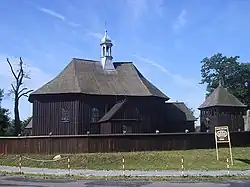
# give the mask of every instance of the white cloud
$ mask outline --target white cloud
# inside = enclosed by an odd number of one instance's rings
[[[140,17],[142,14],[148,10],[148,1],[146,0],[127,0],[126,2],[127,4],[131,9],[133,13],[133,17],[136,19]]]
[[[80,27],[81,25],[80,24],[68,21],[67,23],[72,26],[75,27]]]
[[[101,40],[101,38],[105,35],[97,32],[87,32],[86,35],[89,36],[93,37],[99,40]]]
[[[105,33],[102,34],[98,32],[88,32],[84,35],[89,36],[90,36],[96,39],[101,40],[103,38],[104,34]],[[116,44],[115,40],[114,40],[111,38],[113,46],[116,46]]]
[[[164,4],[166,1],[162,0],[155,0],[154,3],[155,3],[154,6],[154,10],[156,14],[160,17],[163,17],[164,15],[165,8],[166,8]]]
[[[186,25],[187,21],[187,12],[186,10],[182,10],[178,16],[177,17],[173,25],[173,29],[175,32],[179,32],[181,29],[182,28]]]
[[[138,19],[139,18],[149,11],[151,16],[154,14],[155,14],[161,17],[163,16],[164,9],[165,7],[164,5],[165,1],[163,0],[153,0],[155,1],[149,0],[126,0],[126,3],[129,8],[132,12],[134,19]]]
[[[189,87],[195,87],[195,81],[185,78],[180,75],[172,73],[164,67],[161,65],[153,61],[146,58],[141,57],[141,56],[136,55],[132,55],[135,57],[142,61],[143,61],[153,66],[154,66],[163,72],[170,77],[177,83],[182,86]]]
[[[58,13],[53,10],[41,7],[36,8],[40,11],[45,13],[51,16],[61,20],[65,22],[71,26],[76,27],[80,27],[80,24],[70,21],[63,15]]]
[[[44,72],[40,69],[35,66],[27,60],[24,57],[23,62],[24,60],[24,66],[25,70],[29,75],[32,79],[26,79],[24,82],[24,86],[29,88],[30,89],[36,90],[37,89],[52,78],[52,76]],[[11,87],[11,83],[13,83],[14,79],[12,75],[8,63],[7,65],[6,57],[8,57],[13,66],[14,69],[16,70],[18,62],[19,62],[19,58],[11,57],[3,55],[0,54],[0,65],[1,69],[0,74],[0,80],[4,80],[5,81],[1,81],[1,83],[0,87],[4,89],[5,93],[6,94],[7,94]],[[26,97],[23,97],[20,102],[20,115],[23,120],[27,117],[32,115],[32,107],[31,103],[29,103]],[[5,96],[4,100],[3,101],[3,106],[9,109],[11,113],[12,118],[13,116],[13,101],[12,96],[8,97]]]
[[[37,9],[52,16],[62,20],[63,21],[65,21],[65,17],[64,16],[60,14],[55,12],[55,11],[49,9],[43,8],[41,8]]]

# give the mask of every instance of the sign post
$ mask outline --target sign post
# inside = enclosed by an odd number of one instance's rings
[[[217,160],[219,160],[219,154],[218,147],[218,143],[227,143],[229,144],[229,148],[231,160],[231,164],[233,165],[233,161],[232,152],[231,143],[229,130],[228,126],[219,126],[215,127],[215,136],[216,150]]]

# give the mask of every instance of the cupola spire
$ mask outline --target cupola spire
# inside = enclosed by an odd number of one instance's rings
[[[104,70],[107,71],[114,71],[115,69],[113,65],[113,63],[112,50],[111,50],[113,45],[112,42],[112,41],[108,35],[108,33],[106,27],[106,22],[105,24],[105,32],[103,38],[102,37],[100,45],[101,47],[101,62]]]

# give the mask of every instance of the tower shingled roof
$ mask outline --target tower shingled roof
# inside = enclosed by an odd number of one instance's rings
[[[244,107],[248,107],[245,105],[240,101],[233,95],[226,90],[220,83],[219,85],[206,99],[200,106],[198,109],[201,109],[211,107],[219,106]]]

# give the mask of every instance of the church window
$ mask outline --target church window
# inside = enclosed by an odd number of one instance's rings
[[[97,122],[99,119],[99,110],[97,108],[93,108],[92,111],[91,122]]]
[[[105,47],[103,45],[103,55],[101,56],[105,56]]]
[[[61,110],[61,122],[66,123],[70,121],[70,118],[69,109],[65,107],[64,106]]]

